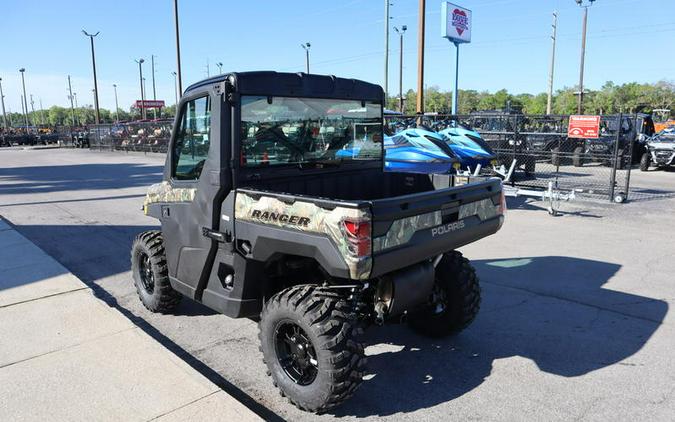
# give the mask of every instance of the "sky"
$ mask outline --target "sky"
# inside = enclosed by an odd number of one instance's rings
[[[100,107],[115,109],[113,84],[117,84],[120,107],[126,109],[140,96],[138,66],[134,60],[144,58],[143,72],[146,79],[147,98],[152,98],[151,55],[155,56],[156,97],[174,103],[175,38],[172,0],[118,0],[114,1],[78,0],[0,0],[0,76],[8,110],[20,112],[21,79],[18,68],[25,67],[26,91],[33,96],[35,110],[53,105],[68,106],[67,78],[69,74],[80,105],[93,104],[93,82],[89,39],[80,31],[100,32],[95,41]],[[384,0],[246,0],[179,0],[183,87],[206,77],[208,64],[211,77],[219,72],[216,63],[223,63],[223,71],[270,70],[295,72],[305,70],[305,53],[299,44],[311,42],[310,63],[312,73],[331,74],[384,84]],[[578,80],[582,11],[573,0],[455,0],[457,4],[472,10],[472,43],[460,46],[459,89],[537,93],[546,92],[551,48],[551,14],[556,9],[559,13],[554,89],[575,85]],[[597,0],[589,10],[585,87],[599,89],[604,82],[652,82],[675,79],[675,0]],[[404,36],[403,91],[416,86],[417,70],[418,0],[390,0],[391,23],[389,74],[390,95],[397,94],[399,74],[399,39],[392,27],[408,26]],[[427,0],[426,12],[425,85],[450,90],[454,82],[454,46],[440,35],[441,0]]]

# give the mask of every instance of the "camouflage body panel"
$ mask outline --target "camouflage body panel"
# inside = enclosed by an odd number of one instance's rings
[[[482,200],[463,205],[460,207],[458,219],[463,219],[472,216],[476,215],[483,221],[490,219],[498,215],[498,205],[494,205],[490,197]]]
[[[154,203],[181,202],[193,202],[196,192],[196,188],[173,188],[168,181],[163,181],[163,182],[151,185],[146,194],[144,201],[144,210],[147,215],[147,205]]]
[[[385,235],[373,239],[373,248],[374,252],[379,252],[391,248],[405,244],[411,239],[416,232],[443,224],[442,219],[442,212],[439,210],[433,212],[401,219],[394,221]],[[459,213],[457,222],[469,217],[478,216],[482,222],[498,215],[498,205],[494,205],[490,198],[485,199],[460,206]]]
[[[371,217],[369,210],[344,207],[339,206],[331,210],[322,208],[313,203],[297,200],[291,204],[285,203],[273,196],[261,196],[257,199],[243,192],[237,192],[235,202],[235,220],[251,222],[307,232],[327,235],[334,243],[348,266],[351,278],[357,280],[367,280],[372,268],[372,256],[359,257],[353,252],[345,234],[342,222],[345,218],[355,221],[369,221]]]
[[[373,239],[373,249],[375,253],[386,249],[407,243],[417,231],[437,226],[442,224],[442,219],[441,210],[405,218],[394,221],[385,235]]]

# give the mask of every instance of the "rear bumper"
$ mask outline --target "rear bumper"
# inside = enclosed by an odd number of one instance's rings
[[[472,216],[455,222],[417,231],[408,242],[397,248],[389,249],[374,256],[372,269],[370,277],[374,278],[415,264],[453,250],[493,234],[500,229],[504,221],[504,214],[487,220],[482,220],[477,216]]]

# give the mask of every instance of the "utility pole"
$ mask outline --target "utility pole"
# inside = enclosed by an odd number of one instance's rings
[[[178,91],[182,94],[182,89],[181,68],[180,47],[179,30],[178,7],[178,0],[174,0],[174,10],[175,24],[176,46],[177,70],[177,83]]]
[[[211,76],[210,75],[209,60],[207,57],[206,70],[206,74],[207,78]]]
[[[151,55],[151,60],[152,80],[153,96],[153,100],[156,100],[156,94],[155,77],[154,56],[155,55]],[[153,115],[156,120],[157,117],[157,109],[153,107]]]
[[[309,74],[310,72],[310,61],[309,52],[311,45],[309,42],[304,43],[306,44],[301,44],[301,47],[305,50],[306,54],[306,73]]]
[[[416,109],[417,113],[424,113],[424,60],[425,30],[425,0],[419,0],[418,33],[418,62],[417,101]]]
[[[22,107],[24,112],[25,127],[26,135],[28,132],[28,125],[29,127],[27,113],[28,108],[26,94],[25,81],[24,76],[25,68],[24,68],[19,69],[19,70],[21,74],[23,91],[22,103]]]
[[[83,28],[82,33],[90,38],[91,46],[92,64],[93,68],[94,88],[95,113],[96,123],[97,125],[100,124],[100,117],[98,95],[97,83],[96,70],[95,56],[94,47],[94,39],[100,32],[95,33],[97,34],[88,34]]]
[[[115,108],[116,118],[116,122],[119,123],[119,108],[118,104],[117,85],[115,84],[113,84],[115,99],[115,103],[116,107]]]
[[[29,95],[30,99],[31,109],[32,116],[32,120],[35,125],[35,119],[36,121],[35,114],[34,105],[33,94],[31,94]]]
[[[551,35],[552,42],[551,59],[550,63],[548,83],[548,91],[546,112],[547,116],[551,114],[552,105],[553,85],[554,74],[555,54],[556,46],[557,24],[557,19],[558,15],[557,11],[553,11],[552,36]]]
[[[592,5],[595,0],[575,0],[578,5],[583,8],[582,29],[582,39],[581,50],[580,65],[579,88],[579,92],[577,112],[579,114],[583,114],[583,99],[584,89],[583,85],[586,42],[587,22],[588,12],[588,8]]]
[[[2,105],[3,121],[3,125],[6,131],[8,129],[8,125],[6,113],[5,108],[4,98],[4,94],[2,88],[2,78],[0,78],[0,101]]]
[[[143,78],[142,69],[142,64],[144,63],[144,59],[140,58],[139,60],[135,60],[136,64],[137,62],[139,66],[139,78],[141,97],[141,106],[140,111],[141,115],[141,119],[145,119],[144,94]]]
[[[407,25],[402,25],[401,30],[396,27],[393,28],[399,35],[400,40],[400,44],[399,51],[400,49],[399,62],[399,111],[403,114],[404,99],[403,101],[402,88],[403,66],[403,35],[407,29]]]
[[[71,112],[72,126],[75,126],[75,115],[73,103],[74,98],[72,90],[71,81],[70,75],[68,75],[68,80],[69,98],[71,106]]]
[[[41,124],[44,126],[45,123],[43,122],[45,121],[44,116],[44,111],[41,98],[40,96],[39,100],[40,112]]]
[[[390,9],[390,0],[385,0],[385,24],[384,33],[385,41],[384,64],[384,85],[385,103],[388,96],[388,76],[389,54],[389,31]]]

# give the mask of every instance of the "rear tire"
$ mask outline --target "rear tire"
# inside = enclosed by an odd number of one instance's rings
[[[457,333],[469,326],[479,312],[481,299],[481,291],[478,278],[468,259],[464,258],[460,252],[453,251],[444,255],[436,267],[436,275],[434,287],[434,297],[431,304],[425,308],[410,315],[408,321],[411,328],[418,333],[427,336],[437,338],[443,337]]]
[[[551,150],[551,161],[552,165],[557,167],[560,166],[560,161],[561,163],[560,156],[560,147],[556,147]]]
[[[582,147],[578,147],[574,150],[572,159],[574,168],[575,167],[582,167],[583,165],[583,160],[582,156],[583,152],[583,148]]]
[[[641,156],[640,163],[640,167],[639,167],[641,171],[648,171],[650,164],[650,159],[651,161],[650,154],[647,152]]]
[[[134,283],[139,297],[144,306],[150,311],[160,313],[169,313],[177,307],[183,296],[172,288],[169,281],[168,270],[161,231],[151,230],[139,234],[133,242],[131,256],[131,266]]]
[[[360,332],[352,306],[341,294],[308,285],[302,285],[289,288],[274,295],[264,306],[259,324],[260,349],[275,386],[279,388],[281,395],[287,397],[290,402],[302,410],[313,412],[322,412],[338,405],[350,397],[362,382],[366,361],[362,344],[354,339]]]

